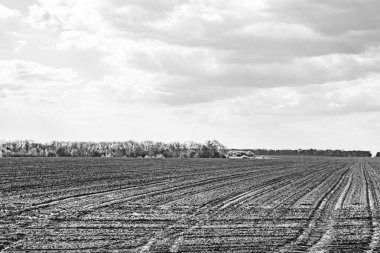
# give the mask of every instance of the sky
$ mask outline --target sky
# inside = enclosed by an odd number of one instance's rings
[[[380,0],[331,0],[327,1],[301,0],[90,0],[0,0],[0,140],[30,139],[44,142],[53,140],[72,141],[122,141],[127,140],[180,141],[216,139],[230,148],[259,148],[289,149],[306,148],[380,151],[380,14]]]

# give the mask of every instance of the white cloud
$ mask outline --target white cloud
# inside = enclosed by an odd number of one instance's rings
[[[30,6],[30,17],[36,27],[52,27],[60,30],[54,49],[67,51],[76,50],[95,50],[102,54],[100,61],[119,71],[120,76],[109,82],[118,83],[125,78],[124,72],[137,73],[139,79],[152,80],[151,75],[156,79],[150,85],[151,99],[172,105],[191,104],[210,102],[221,99],[227,100],[233,96],[241,96],[251,89],[262,88],[302,86],[360,79],[376,72],[379,61],[378,47],[368,47],[359,53],[354,53],[344,46],[347,42],[340,36],[333,36],[310,25],[309,18],[297,12],[292,20],[284,18],[283,10],[289,11],[290,3],[275,6],[272,2],[260,1],[254,3],[250,1],[234,2],[203,1],[167,2],[132,1],[127,4],[121,1],[89,1],[80,2],[68,0],[39,0],[37,5]],[[335,6],[335,2],[330,5],[317,5],[307,2],[300,7],[312,6],[325,9],[327,13],[334,10],[330,6]],[[136,85],[128,87],[129,91],[138,94],[142,86]],[[109,76],[92,83],[104,83]],[[346,36],[356,37],[351,34]]]
[[[75,48],[87,50],[92,48],[98,44],[102,43],[98,41],[98,37],[96,35],[92,35],[84,31],[73,30],[75,31],[69,30],[71,31],[65,31],[61,33],[60,34],[59,41],[55,47],[59,50],[69,50]]]
[[[21,13],[17,10],[8,8],[5,6],[0,4],[0,19],[6,19],[10,18],[19,17],[21,16]]]
[[[35,62],[22,60],[0,60],[0,89],[7,99],[0,101],[9,106],[15,103],[32,103],[36,105],[43,104],[47,102],[54,103],[55,99],[59,98],[64,90],[74,87],[80,83],[80,81],[76,73],[70,69],[56,68],[48,66],[45,66]]]
[[[80,1],[66,0],[37,0],[38,4],[36,4],[29,6],[29,11],[30,15],[26,21],[30,23],[33,27],[42,29],[43,28],[49,28],[57,30],[60,29],[66,30],[79,29],[98,29],[103,25],[102,20],[97,10],[101,1],[95,0],[84,0]]]
[[[154,92],[153,88],[155,80],[154,76],[140,71],[130,71],[122,76],[104,76],[102,80],[89,82],[82,90],[86,97],[84,100],[87,103],[99,103],[105,105],[112,103],[113,105],[135,103],[148,102],[154,99]]]
[[[44,66],[38,63],[30,61],[20,60],[0,60],[1,78],[1,83],[15,83],[20,82],[26,84],[29,82],[52,81],[52,84],[57,83],[63,83],[71,80],[76,78],[76,73],[69,69],[64,69],[56,68],[48,66]]]
[[[155,3],[156,12],[148,2],[134,2],[129,5],[116,1],[103,5],[99,2],[91,6],[97,21],[102,20],[103,24],[96,32],[78,22],[74,26],[71,18],[59,18],[66,30],[61,32],[56,48],[60,50],[96,50],[104,54],[102,61],[122,71],[130,70],[157,73],[156,90],[164,93],[161,101],[167,100],[169,104],[207,102],[233,95],[240,95],[242,86],[246,89],[262,87],[302,86],[362,78],[376,71],[379,60],[378,48],[374,47],[360,53],[346,53],[342,37],[331,37],[314,30],[306,24],[283,22],[281,17],[275,18],[280,10],[266,4],[253,5],[245,1],[243,7],[233,2],[221,4],[214,1],[202,2],[186,2],[182,4],[173,4]],[[72,3],[69,17],[74,16],[84,9]],[[41,1],[45,8],[55,9],[59,8]],[[225,96],[221,89],[229,90]],[[107,6],[102,10],[96,6]]]
[[[380,18],[377,14],[377,11],[380,7],[380,3],[375,0],[368,0],[364,1],[358,0],[348,1],[332,0],[327,2],[308,0],[287,0],[279,2],[270,0],[271,11],[275,17],[284,22],[295,22],[302,23],[310,27],[314,30],[330,35],[336,36],[335,35],[347,33],[351,31],[374,31],[379,29],[379,24]]]
[[[306,87],[280,87],[268,89],[258,89],[233,99],[231,103],[227,101],[227,104],[231,104],[230,113],[246,116],[263,115],[296,115],[302,118],[302,115],[310,117],[315,116],[328,116],[345,115],[372,112],[380,112],[380,101],[377,99],[380,95],[380,76],[376,75],[363,79],[348,81],[332,82],[321,85],[317,85]]]
[[[16,53],[22,50],[27,43],[27,41],[23,40],[19,40],[17,41],[16,42],[16,46],[14,50],[15,53],[16,51]]]

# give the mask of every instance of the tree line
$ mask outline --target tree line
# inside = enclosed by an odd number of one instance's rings
[[[299,149],[295,150],[289,149],[280,150],[266,149],[246,149],[242,151],[250,151],[254,153],[256,155],[271,155],[269,156],[278,155],[282,155],[305,156],[322,156],[345,157],[372,157],[372,155],[370,151],[364,151],[356,150],[352,151],[338,150],[334,150],[326,149],[328,150],[306,149]],[[380,158],[380,151],[379,153],[378,152]]]
[[[217,140],[209,140],[202,144],[195,142],[187,142],[183,143],[177,142],[166,143],[160,142],[146,141],[138,142],[131,140],[123,142],[63,142],[55,141],[48,143],[41,143],[25,140],[27,141],[2,142],[0,146],[0,156],[7,157],[59,157],[122,157],[145,158],[226,158],[227,148]]]
[[[139,142],[131,140],[123,142],[69,142],[55,141],[47,143],[40,143],[28,140],[19,140],[21,141],[0,142],[0,156],[3,157],[97,157],[123,157],[146,158],[214,158],[245,157],[286,155],[303,156],[323,156],[346,157],[372,157],[371,151],[356,151],[332,150],[302,149],[293,150],[289,149],[282,150],[264,149],[228,149],[217,140],[209,140],[203,143],[191,142],[173,142],[167,143],[161,142],[145,141]],[[375,155],[380,158],[380,151]]]

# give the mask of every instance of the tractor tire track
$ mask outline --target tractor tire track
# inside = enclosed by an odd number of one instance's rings
[[[365,166],[366,170],[365,176],[367,188],[367,199],[368,203],[369,213],[371,220],[370,224],[371,226],[371,240],[368,246],[370,248],[365,252],[372,252],[379,251],[380,245],[380,237],[379,210],[380,206],[378,192],[379,194],[379,189],[376,189],[377,184],[374,181],[376,174],[371,166],[367,163]]]
[[[83,209],[87,209],[86,214],[92,210],[111,206],[117,204],[123,203],[131,200],[135,200],[141,198],[153,196],[165,193],[169,193],[174,191],[181,190],[188,188],[193,187],[204,185],[211,183],[220,181],[225,179],[228,180],[235,179],[244,176],[255,175],[255,177],[260,177],[257,171],[252,171],[248,172],[218,177],[213,178],[204,180],[197,181],[193,183],[189,183],[177,186],[170,187],[163,189],[156,190],[149,192],[145,193],[137,194],[133,196],[125,198],[126,197],[117,198],[109,201],[105,201],[100,204],[83,206]],[[283,168],[284,172],[290,169],[294,169],[292,165],[291,167],[287,167]],[[285,176],[289,177],[289,174],[285,174]],[[282,171],[280,169],[280,174]],[[296,167],[298,166],[293,166]]]
[[[374,206],[373,193],[370,184],[369,180],[368,173],[365,169],[365,167],[362,163],[361,165],[361,169],[364,176],[365,184],[365,195],[367,206],[367,210],[369,218],[369,225],[370,237],[370,241],[367,246],[370,248],[373,241],[374,243],[374,221],[373,214]]]
[[[86,214],[91,212],[92,210],[110,206],[116,204],[145,197],[169,193],[176,191],[193,187],[195,187],[225,180],[238,179],[242,177],[244,178],[241,180],[249,180],[253,178],[262,176],[260,172],[266,173],[266,170],[261,170],[259,171],[255,170],[253,171],[245,172],[236,174],[211,178],[194,182],[195,183],[188,184],[188,183],[162,189],[146,192],[125,198],[125,197],[114,199],[107,201],[100,203],[102,204],[89,205],[81,206],[79,212],[76,207],[73,211],[78,212],[70,217],[78,219],[82,216]],[[140,188],[147,186],[153,186],[168,185],[164,182],[162,183],[152,183],[144,185],[140,185],[135,187],[128,187],[121,189],[110,190],[93,193],[82,194],[75,196],[71,196],[59,199],[59,200],[48,201],[44,203],[40,203],[29,208],[22,210],[18,211],[18,214],[22,214],[24,212],[45,208],[56,205],[62,205],[66,206],[71,203],[76,203],[89,198],[99,197],[106,196],[109,194],[122,192],[133,189]],[[144,247],[149,249],[151,245],[154,244],[155,240],[151,240],[149,243],[149,247]],[[288,169],[292,169],[293,166],[289,167],[285,167],[283,173],[286,173]],[[59,220],[53,218],[55,224],[60,221]],[[13,213],[9,215],[16,215]],[[67,201],[69,203],[64,203]]]
[[[72,202],[76,202],[85,200],[89,197],[91,201],[95,197],[100,197],[110,195],[108,194],[122,193],[126,191],[145,187],[160,186],[167,186],[168,182],[155,182],[146,184],[134,186],[130,186],[117,189],[100,191],[96,192],[79,194],[65,197],[57,198],[33,204],[29,207],[8,214],[3,218],[10,216],[19,215],[25,212],[41,209],[56,205],[60,205],[63,203],[67,205]],[[161,190],[164,191],[174,189],[180,189],[189,186],[204,184],[226,179],[237,178],[243,176],[251,175],[258,172],[254,171],[239,173],[237,174],[219,177],[211,178],[195,182],[189,185],[185,179],[183,185],[171,187]],[[160,190],[156,190],[151,192],[139,194],[128,198],[125,200],[127,201],[136,197],[152,194],[162,191]],[[125,199],[123,198],[118,198],[114,201]],[[106,203],[113,202],[111,201],[107,201]],[[176,182],[181,183],[182,181]]]
[[[298,173],[290,173],[292,174],[287,174],[276,177],[268,181],[267,179],[263,180],[261,186],[255,185],[246,189],[243,193],[237,194],[230,194],[221,199],[212,200],[200,206],[197,211],[189,216],[185,219],[176,222],[176,224],[170,226],[164,231],[156,235],[149,240],[147,244],[140,247],[136,249],[137,252],[143,249],[143,251],[149,251],[150,248],[156,241],[165,237],[169,237],[169,240],[173,242],[170,245],[169,252],[177,252],[179,247],[180,242],[182,241],[185,234],[190,232],[196,228],[202,225],[205,221],[199,220],[193,225],[187,229],[183,230],[183,231],[170,234],[170,229],[177,225],[181,223],[189,223],[186,221],[194,219],[200,214],[208,213],[208,215],[214,215],[221,211],[221,207],[226,203],[230,201],[234,201],[237,199],[251,195],[255,192],[263,191],[264,190],[269,191],[273,189],[273,185],[279,183],[277,182],[282,182],[283,185],[286,185],[290,179],[294,179],[294,177],[303,177]]]
[[[319,170],[315,171],[312,173],[308,173],[309,175],[305,177],[304,173],[297,173],[286,176],[290,179],[288,181],[280,180],[283,181],[279,184],[271,184],[265,187],[270,188],[268,189],[264,189],[267,191],[261,192],[257,192],[258,188],[256,191],[250,192],[245,192],[237,196],[230,198],[224,202],[221,204],[223,205],[218,208],[218,211],[222,211],[226,209],[231,206],[236,207],[244,202],[249,201],[254,193],[260,193],[260,196],[263,196],[268,193],[272,193],[274,190],[279,191],[284,187],[288,186],[288,183],[291,182],[291,183],[298,182],[298,180],[307,181],[308,179],[313,177],[314,175],[324,171],[325,169],[324,167]]]
[[[134,187],[127,187],[98,192],[92,192],[84,195],[80,194],[53,199],[35,204],[32,208],[53,208],[42,211],[45,215],[56,207],[65,206],[71,215],[57,220],[57,225],[61,220],[72,222],[77,219],[83,222],[96,222],[103,223],[103,220],[96,220],[97,215],[104,215],[103,212],[119,210],[117,204],[132,201],[130,208],[135,208],[135,203],[146,203],[154,208],[160,199],[169,204],[182,198],[218,189],[216,198],[209,198],[213,192],[196,204],[201,203],[199,210],[195,210],[196,205],[184,205],[184,208],[189,208],[185,214],[176,219],[163,225],[159,230],[148,231],[150,238],[146,232],[138,232],[145,241],[138,241],[145,244],[133,249],[137,243],[132,246],[128,251],[145,252],[155,251],[166,252],[178,252],[187,248],[189,236],[204,239],[200,233],[199,229],[205,229],[209,226],[215,226],[219,229],[218,224],[214,222],[214,215],[218,215],[215,220],[222,223],[228,220],[224,215],[237,214],[241,205],[245,208],[250,207],[251,201],[258,205],[266,198],[276,197],[274,209],[285,210],[298,207],[295,203],[311,189],[317,187],[322,194],[316,198],[317,195],[309,195],[315,200],[312,205],[315,209],[310,213],[308,220],[309,226],[304,228],[293,242],[286,248],[290,251],[305,251],[311,245],[310,251],[326,248],[330,238],[334,235],[334,226],[321,227],[320,224],[326,224],[327,219],[334,221],[334,217],[329,214],[343,205],[351,187],[353,174],[346,171],[334,161],[319,163],[314,160],[309,167],[304,163],[292,169],[275,167],[274,173],[267,169],[261,171],[257,170],[236,174],[225,175],[229,170],[223,170],[220,175],[226,176],[220,177],[214,177],[195,181],[185,184],[177,182],[166,182],[148,185],[140,185],[134,196],[126,191],[136,191]],[[366,168],[366,173],[360,182],[364,186],[364,178],[367,183],[367,205],[377,208],[378,186],[372,177],[376,172]],[[378,250],[375,231],[371,237],[370,252]],[[238,246],[224,243],[217,249],[230,250]],[[313,244],[316,238],[315,234],[322,231],[326,231],[316,244]],[[376,212],[372,210],[373,227],[376,227]],[[266,247],[276,248],[278,244],[267,241]],[[107,208],[99,213],[90,213],[100,208]],[[283,218],[273,222],[287,222],[287,217]],[[247,250],[250,245],[245,244],[239,250]],[[52,221],[46,228],[51,229],[56,221]],[[205,244],[201,250],[213,250]],[[265,223],[271,224],[267,217],[262,216]],[[255,241],[251,246],[253,250],[255,246],[261,247]],[[44,246],[36,246],[36,250],[44,250]],[[256,181],[252,184],[247,183],[241,184],[243,181]],[[303,233],[308,234],[303,238],[297,240]],[[81,219],[81,215],[92,214]],[[114,218],[111,216],[107,218],[112,222]],[[309,234],[313,234],[313,239],[308,238]],[[213,171],[209,176],[217,176]],[[55,252],[60,249],[50,249]],[[304,206],[310,211],[311,207]],[[169,210],[175,214],[176,210]],[[208,237],[214,235],[207,233]],[[365,188],[361,188],[364,194]],[[144,226],[144,222],[138,225]],[[182,196],[178,191],[183,192]],[[168,215],[165,210],[164,215]],[[115,247],[120,251],[120,247]],[[30,236],[26,241],[30,240]]]
[[[155,235],[148,240],[147,244],[144,245],[135,249],[135,252],[146,252],[150,250],[151,246],[153,246],[156,241],[168,238],[167,240],[173,241],[169,249],[170,252],[177,252],[179,245],[183,238],[184,234],[189,232],[193,230],[197,227],[202,225],[205,221],[200,220],[190,227],[180,232],[171,233],[170,230],[176,226],[180,224],[188,224],[190,220],[196,219],[197,215],[204,213],[204,211],[212,212],[215,208],[218,211],[223,202],[224,204],[223,200],[217,199],[218,200],[213,200],[201,206],[196,212],[185,218],[178,221],[174,224],[170,226],[163,231]],[[260,191],[257,189],[257,185],[250,187],[256,190],[242,193],[229,198],[230,199],[235,199],[242,195],[248,195],[253,193],[251,192]],[[280,182],[284,180],[284,176],[280,176],[270,180],[271,183],[275,183]],[[262,182],[265,183],[261,188],[267,188],[272,185],[268,185],[268,181]],[[297,174],[295,172],[294,174],[286,175],[286,177],[292,177]]]
[[[325,182],[337,175],[334,174],[340,174],[339,170],[336,171],[336,172],[332,174],[325,171],[324,170],[322,176],[318,176],[318,180],[314,180],[314,182],[310,182],[310,181],[306,180],[299,185],[296,185],[298,186],[291,188],[299,189],[299,190],[289,194],[289,196],[284,198],[281,202],[274,206],[273,207],[275,210],[284,208],[285,204],[287,206],[293,206],[304,196],[306,192],[310,191],[310,189],[312,189],[321,185]],[[314,176],[315,175],[310,175],[310,179],[313,180]]]
[[[183,184],[178,186],[174,186],[143,193],[137,194],[133,196],[127,197],[123,197],[114,199],[107,201],[102,202],[101,204],[89,205],[83,207],[83,209],[85,209],[88,211],[95,209],[103,208],[105,207],[109,207],[113,205],[123,203],[132,200],[136,200],[136,199],[148,197],[172,192],[189,188],[194,187],[205,185],[210,183],[219,182],[220,180],[227,179],[229,180],[239,178],[239,177],[253,174],[256,172],[251,172],[247,173],[242,174],[235,175],[231,175],[222,177],[214,178],[203,180],[188,184]]]
[[[315,207],[312,211],[308,220],[306,228],[301,229],[297,237],[292,240],[280,248],[276,252],[301,251],[306,251],[309,246],[310,235],[316,227],[326,209],[330,207],[332,201],[336,195],[338,193],[343,190],[343,184],[350,169],[348,167],[338,179],[332,188],[324,194],[322,198],[318,201]]]
[[[126,197],[106,201],[100,204],[82,206],[78,211],[78,208],[74,208],[74,212],[77,212],[71,217],[75,217],[76,219],[80,219],[80,217],[89,213],[93,210],[96,209],[110,206],[111,205],[141,198],[167,193],[196,186],[202,185],[226,179],[233,179],[248,176],[253,174],[257,174],[257,171],[246,172],[237,174],[219,177],[197,181],[191,184],[184,184],[177,186],[152,191],[139,194],[125,198]],[[66,205],[70,203],[75,203],[79,201],[87,199],[89,197],[93,198],[95,196],[102,196],[117,192],[123,192],[128,189],[139,188],[143,187],[144,185],[133,187],[128,187],[125,189],[121,189],[106,191],[99,193],[94,193],[86,194],[82,196],[69,197],[62,200],[52,201],[47,203],[41,204],[36,205],[19,211],[7,214],[5,217],[10,217],[16,215],[20,215],[23,213],[40,209],[47,208],[54,205],[62,205],[62,203]],[[160,185],[166,185],[166,183],[152,183],[147,186]],[[51,220],[55,223],[60,221],[51,216]],[[15,243],[11,243],[13,244],[8,247],[11,247]],[[65,201],[69,201],[69,203],[65,203]],[[150,245],[154,243],[151,241]]]
[[[335,217],[336,213],[335,215],[330,216],[327,223],[327,227],[326,231],[323,235],[313,246],[308,249],[308,252],[325,252],[327,251],[326,247],[329,245],[332,240],[334,236],[334,225],[336,224]],[[338,212],[338,210],[343,208],[343,204],[347,196],[349,190],[352,186],[353,174],[354,176],[353,169],[350,173],[347,183],[334,206],[334,213]]]
[[[260,194],[260,195],[268,193],[272,191],[274,185],[279,188],[288,185],[288,181],[283,180],[285,179],[277,180],[277,179],[268,184],[264,184],[261,188],[257,189],[257,185],[253,190],[249,190],[240,194],[231,197],[224,201],[214,201],[206,205],[199,209],[197,213],[201,212],[201,210],[207,210],[210,214],[212,216],[226,212],[229,207],[233,206],[234,208],[249,199],[255,197],[252,195]],[[196,224],[185,230],[175,234],[171,237],[171,241],[172,241],[169,252],[179,252],[179,246],[183,240],[184,235],[189,233],[193,230],[203,225],[205,221],[200,220]],[[305,177],[299,173],[294,173],[296,174],[287,175],[287,179],[288,178],[294,181],[294,179],[301,180]],[[316,174],[321,171],[326,168],[322,168],[322,169],[316,172]],[[281,184],[277,184],[277,182],[281,182]],[[194,218],[195,216],[198,214],[194,214]],[[265,182],[268,183],[268,181]]]

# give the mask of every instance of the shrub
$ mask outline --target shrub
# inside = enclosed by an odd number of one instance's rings
[[[63,147],[59,147],[61,148],[58,148],[56,152],[57,156],[62,157],[67,157],[71,156],[70,152],[65,148]]]

